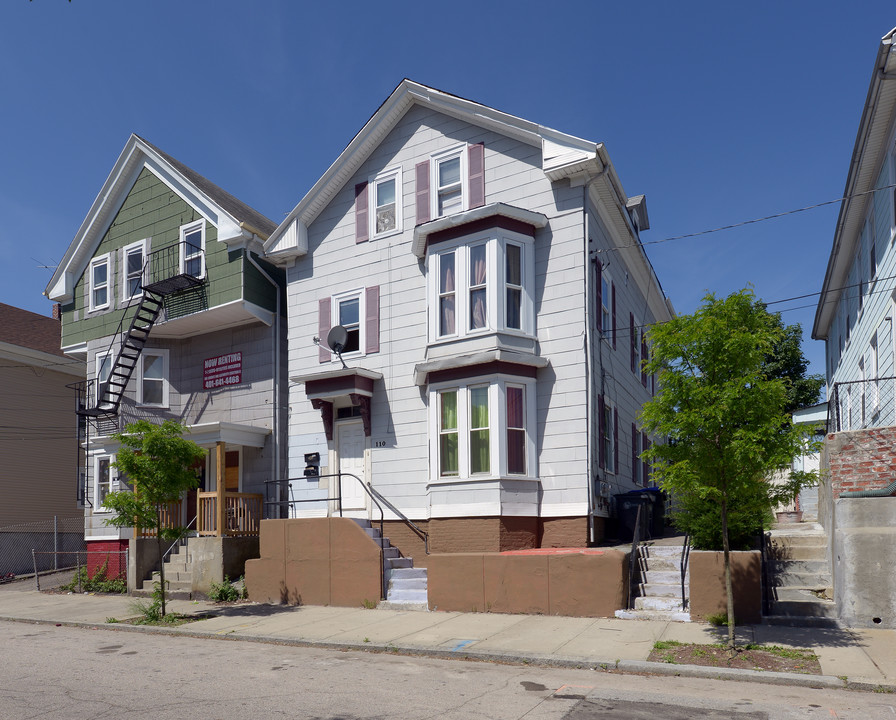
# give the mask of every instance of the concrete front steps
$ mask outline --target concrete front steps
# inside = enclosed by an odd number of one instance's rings
[[[369,520],[355,519],[373,541],[383,549],[385,579],[387,584],[386,598],[377,607],[404,610],[419,610],[428,611],[427,568],[414,568],[412,558],[403,557],[398,549],[392,546],[388,538],[382,537],[379,529],[372,526]]]
[[[183,545],[179,543],[173,548],[165,563],[165,578],[167,586],[166,599],[194,599],[192,589],[192,560],[187,539]],[[160,571],[154,571],[149,580],[144,580],[141,586],[132,591],[132,595],[140,597],[151,597],[156,583],[160,582]]]
[[[832,579],[827,558],[827,536],[823,528],[816,523],[779,524],[766,534],[766,580],[769,598],[769,613],[764,620],[770,624],[824,627],[837,627],[837,612],[833,597]]]
[[[664,545],[647,542],[641,544],[638,549],[638,571],[640,575],[640,581],[637,587],[638,595],[635,599],[633,609],[615,611],[615,617],[622,619],[660,620],[682,622],[690,622],[690,614],[684,607],[682,602],[681,575],[681,561],[683,549],[681,544]],[[689,588],[689,575],[686,573],[684,587],[686,598]]]

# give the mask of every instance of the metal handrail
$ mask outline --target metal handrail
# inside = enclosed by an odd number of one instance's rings
[[[425,554],[430,554],[428,542],[428,533],[420,528],[397,508],[368,482],[369,490],[374,494],[394,512],[424,543]]]
[[[161,562],[165,562],[167,558],[171,553],[174,547],[179,544],[190,530],[190,527],[196,523],[198,515],[194,517],[187,525],[183,527],[182,531],[178,537],[171,545],[165,553],[163,554]]]
[[[637,575],[635,571],[637,560],[637,555],[641,539],[641,516],[644,505],[639,503],[637,510],[636,518],[631,549],[629,556],[629,580],[628,589],[627,608],[633,609],[634,588]]]
[[[685,590],[685,579],[687,575],[688,569],[690,549],[690,536],[686,532],[683,544],[680,567],[681,575],[681,588],[682,610],[688,610],[689,598]]]

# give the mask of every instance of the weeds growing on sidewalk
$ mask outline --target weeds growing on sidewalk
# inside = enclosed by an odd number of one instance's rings
[[[127,592],[127,585],[125,580],[119,577],[108,579],[108,559],[95,571],[94,576],[90,577],[86,566],[82,566],[75,574],[70,583],[60,586],[60,590],[68,592],[94,592],[118,594],[123,594]]]

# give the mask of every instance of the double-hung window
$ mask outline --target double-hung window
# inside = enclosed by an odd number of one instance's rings
[[[465,384],[432,389],[430,396],[436,430],[433,447],[436,478],[480,478],[504,476],[529,477],[533,435],[531,425],[535,410],[530,405],[533,384],[525,381],[518,382],[494,377],[490,378],[472,379]]]
[[[146,250],[147,242],[143,240],[127,246],[123,250],[122,277],[122,301],[127,301],[140,295],[144,279],[143,274],[147,251]]]
[[[106,511],[104,504],[107,496],[112,490],[113,477],[115,472],[112,466],[113,456],[103,455],[95,458],[95,493],[93,506],[95,511]]]
[[[510,332],[534,336],[534,307],[532,297],[534,254],[532,239],[522,236],[510,238],[503,234],[493,237],[477,238],[467,242],[454,242],[436,246],[427,259],[430,282],[430,338],[435,342],[491,332]]]
[[[371,237],[382,236],[402,231],[402,217],[400,204],[401,194],[401,168],[397,167],[385,171],[371,181],[372,192],[371,197],[372,210],[370,214],[372,219]]]
[[[205,278],[205,220],[200,220],[180,227],[180,270],[182,274],[189,275],[198,278]]]
[[[111,368],[114,357],[112,354],[98,354],[95,358],[95,373],[94,402],[97,406],[102,402],[111,372]]]
[[[89,310],[93,311],[108,308],[110,304],[111,293],[110,280],[110,254],[104,254],[93,259],[90,264],[89,271]]]
[[[608,472],[615,473],[616,445],[617,434],[615,425],[614,408],[609,402],[604,401],[602,408],[602,415],[600,425],[600,429],[602,448],[602,455],[604,459],[604,469]]]
[[[432,217],[440,217],[465,210],[465,180],[467,175],[465,146],[458,146],[433,157],[431,166],[433,175],[432,180],[433,191],[432,196]]]
[[[363,303],[364,293],[360,290],[334,296],[335,317],[337,324],[345,328],[348,336],[341,353],[345,354],[359,352],[364,345],[363,333],[364,329],[361,319],[364,315]]]
[[[140,376],[138,386],[138,404],[146,406],[167,407],[169,403],[168,362],[168,351],[161,349],[145,349],[141,355],[140,362]]]
[[[609,340],[612,327],[611,298],[611,283],[610,278],[607,272],[603,271],[601,274],[601,306],[600,310],[601,316],[601,328],[604,337]]]

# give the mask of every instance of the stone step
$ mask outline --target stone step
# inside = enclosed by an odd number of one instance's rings
[[[655,570],[651,568],[642,572],[641,577],[643,581],[649,584],[655,584],[681,585],[681,574],[679,570],[671,571]],[[687,585],[689,577],[687,573],[685,576],[685,585]]]
[[[830,570],[827,561],[823,560],[767,560],[767,567],[770,574],[775,575],[785,573],[806,573],[824,575],[830,575]]]
[[[772,601],[770,604],[770,615],[792,617],[805,618],[810,617],[836,619],[837,615],[836,604],[830,601],[818,600],[813,601]]]
[[[826,547],[827,543],[827,536],[820,534],[804,534],[794,535],[781,535],[771,536],[767,539],[770,546],[777,547],[795,547],[799,546],[814,547]]]
[[[424,589],[417,588],[411,589],[397,588],[387,594],[387,601],[393,602],[428,603],[428,593],[425,587]]]
[[[637,597],[635,600],[635,610],[653,610],[676,611],[681,611],[682,607],[680,597]]]
[[[826,588],[832,585],[830,573],[777,572],[770,574],[769,583],[771,587],[791,587],[818,588]]]
[[[391,577],[403,579],[414,579],[421,578],[426,579],[427,575],[427,568],[416,568],[410,565],[399,568],[395,568],[391,570]]]
[[[394,592],[399,592],[415,590],[421,590],[425,591],[427,588],[427,577],[397,578],[393,576],[390,580],[387,593],[387,597],[391,597]]]
[[[679,622],[690,622],[691,620],[689,612],[682,610],[672,610],[668,611],[658,610],[618,610],[614,612],[617,619],[636,620],[653,620]]]
[[[681,598],[681,588],[680,584],[672,585],[674,584],[643,583],[639,585],[639,594],[643,597],[666,597]],[[687,597],[689,589],[685,584],[685,596]]]
[[[682,546],[652,545],[645,545],[643,544],[639,546],[639,554],[643,557],[647,557],[680,558],[683,550]]]
[[[413,567],[413,562],[412,558],[401,557],[397,555],[397,549],[392,548],[396,551],[396,556],[385,557],[385,564],[388,568],[393,570]]]
[[[768,615],[763,617],[763,623],[770,625],[796,627],[835,628],[839,628],[840,626],[836,618],[826,617],[795,616],[791,615]]]
[[[796,545],[794,546],[770,548],[768,554],[769,559],[776,561],[789,561],[793,560],[814,561],[824,561],[826,554],[826,546],[812,546]]]
[[[409,602],[388,600],[384,600],[377,605],[378,609],[388,609],[402,611],[429,611],[428,600],[423,602]]]
[[[794,587],[777,587],[773,589],[773,595],[774,601],[781,602],[804,602],[825,601],[830,602],[833,598],[833,589],[829,587],[816,588],[804,587]],[[819,592],[824,594],[819,596]]]
[[[639,561],[640,568],[644,571],[677,572],[680,573],[680,560],[666,557],[652,557],[650,558],[641,558]]]
[[[400,557],[400,553],[398,549],[393,547],[384,547],[383,550],[383,555],[385,559],[396,558]]]
[[[192,583],[192,572],[188,571],[181,571],[169,572],[168,568],[166,568],[165,577],[166,582],[183,582]],[[154,582],[160,581],[161,575],[157,570],[152,573],[151,580]]]

